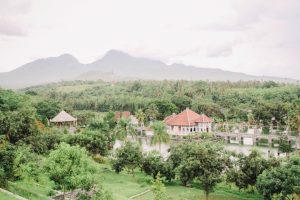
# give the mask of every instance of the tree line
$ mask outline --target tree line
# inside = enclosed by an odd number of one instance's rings
[[[250,120],[255,123],[262,123],[265,125],[270,125],[272,118],[276,120],[276,125],[289,126],[291,130],[297,131],[297,123],[296,118],[299,108],[300,86],[291,84],[281,84],[270,81],[268,82],[248,81],[234,82],[215,82],[193,81],[132,81],[112,83],[107,83],[99,81],[78,82],[66,82],[35,87],[28,88],[23,90],[26,94],[36,97],[37,101],[46,101],[50,107],[62,107],[74,111],[95,111],[99,112],[118,111],[130,111],[135,114],[140,109],[147,114],[147,119],[152,118],[160,120],[173,113],[179,112],[188,107],[199,113],[204,113],[209,116],[214,118],[216,122],[221,121],[245,122]],[[48,112],[47,117],[53,116],[51,112]],[[251,119],[249,119],[249,111],[251,111]],[[48,105],[39,105],[44,108]]]

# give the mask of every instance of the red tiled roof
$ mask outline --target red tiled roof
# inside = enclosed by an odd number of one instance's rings
[[[200,123],[209,123],[213,122],[213,119],[210,118],[204,114],[203,114],[199,117],[201,118],[196,119],[195,122]]]
[[[122,111],[124,112],[117,111],[115,114],[115,118],[116,120],[120,120],[122,118],[126,118],[127,119],[131,116],[131,112],[129,111]]]
[[[171,120],[175,117],[177,116],[174,112],[172,115],[168,116],[164,119],[165,124],[166,123]]]
[[[203,114],[201,115],[187,108],[187,109],[183,111],[177,115],[174,115],[174,114],[165,118],[164,122],[168,125],[185,126],[192,126],[196,125],[196,123],[210,122],[214,121],[212,119]]]

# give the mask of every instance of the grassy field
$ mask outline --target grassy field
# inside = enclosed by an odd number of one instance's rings
[[[135,177],[124,172],[117,174],[113,171],[109,165],[103,164],[97,164],[99,171],[95,174],[95,178],[98,185],[111,192],[116,200],[129,200],[131,197],[144,192],[149,191],[142,195],[133,199],[138,200],[149,200],[153,199],[153,194],[150,190],[151,186],[151,177],[146,175],[139,171],[136,171]],[[48,195],[51,193],[50,185],[53,183],[45,181],[39,185],[35,183],[23,181],[20,182],[10,183],[8,189],[12,192],[29,199],[36,200],[44,200],[49,199]],[[167,193],[172,200],[195,200],[204,199],[204,194],[201,189],[198,188],[196,184],[192,187],[182,187],[179,182],[166,183]],[[220,184],[216,189],[216,191],[210,195],[210,200],[219,200],[223,199],[230,200],[258,200],[263,198],[256,194],[240,191],[235,187],[230,188],[224,184]]]
[[[98,183],[108,190],[114,195],[115,199],[122,200],[127,200],[131,197],[137,194],[141,193],[150,189],[151,185],[151,177],[145,175],[137,170],[135,177],[133,177],[125,172],[118,174],[112,171],[108,165],[100,165],[100,171],[101,176],[97,177]],[[166,185],[167,192],[172,200],[195,200],[204,199],[204,194],[201,189],[195,187],[191,188],[181,186],[179,182],[173,182]],[[241,192],[235,187],[230,188],[227,186],[221,184],[217,187],[215,192],[211,194],[210,199],[217,200],[225,199],[228,200],[258,200],[263,198],[259,195],[245,192]],[[153,199],[153,195],[151,191],[133,199],[140,200],[149,200]]]
[[[0,200],[16,200],[18,199],[10,195],[0,191]]]
[[[47,187],[45,187],[29,181],[20,181],[16,182],[10,182],[8,187],[7,189],[13,193],[31,200],[47,200],[49,199],[49,195],[51,191],[51,189]]]

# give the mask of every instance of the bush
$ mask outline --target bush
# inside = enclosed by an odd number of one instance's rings
[[[117,173],[121,172],[124,168],[125,169],[134,176],[134,172],[135,168],[139,167],[142,161],[143,157],[141,148],[138,144],[130,142],[126,142],[121,148],[117,149],[115,157],[112,161],[112,167],[115,171]]]
[[[164,164],[163,159],[159,152],[153,151],[154,152],[150,152],[144,157],[143,162],[141,167],[142,171],[144,171],[147,175],[151,175],[154,179],[160,171],[161,174],[164,170]]]
[[[262,133],[266,135],[270,134],[270,128],[268,127],[263,127],[262,129]]]
[[[106,162],[105,158],[98,154],[94,155],[92,156],[94,157],[92,157],[94,161],[101,164],[105,164]]]
[[[109,132],[104,132],[87,130],[83,132],[83,133],[70,136],[66,142],[72,145],[80,145],[80,146],[85,148],[91,153],[95,154],[99,154],[103,156],[107,155],[109,150],[112,148],[115,140]]]
[[[26,140],[26,143],[30,145],[34,152],[40,154],[45,154],[50,153],[48,152],[54,149],[54,148],[62,142],[65,141],[68,136],[62,134],[62,132],[53,130],[55,131],[52,132],[52,131],[46,133],[28,137]]]

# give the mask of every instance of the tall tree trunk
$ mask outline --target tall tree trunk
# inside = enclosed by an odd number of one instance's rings
[[[205,199],[208,200],[209,200],[209,192],[207,191],[205,191]]]

